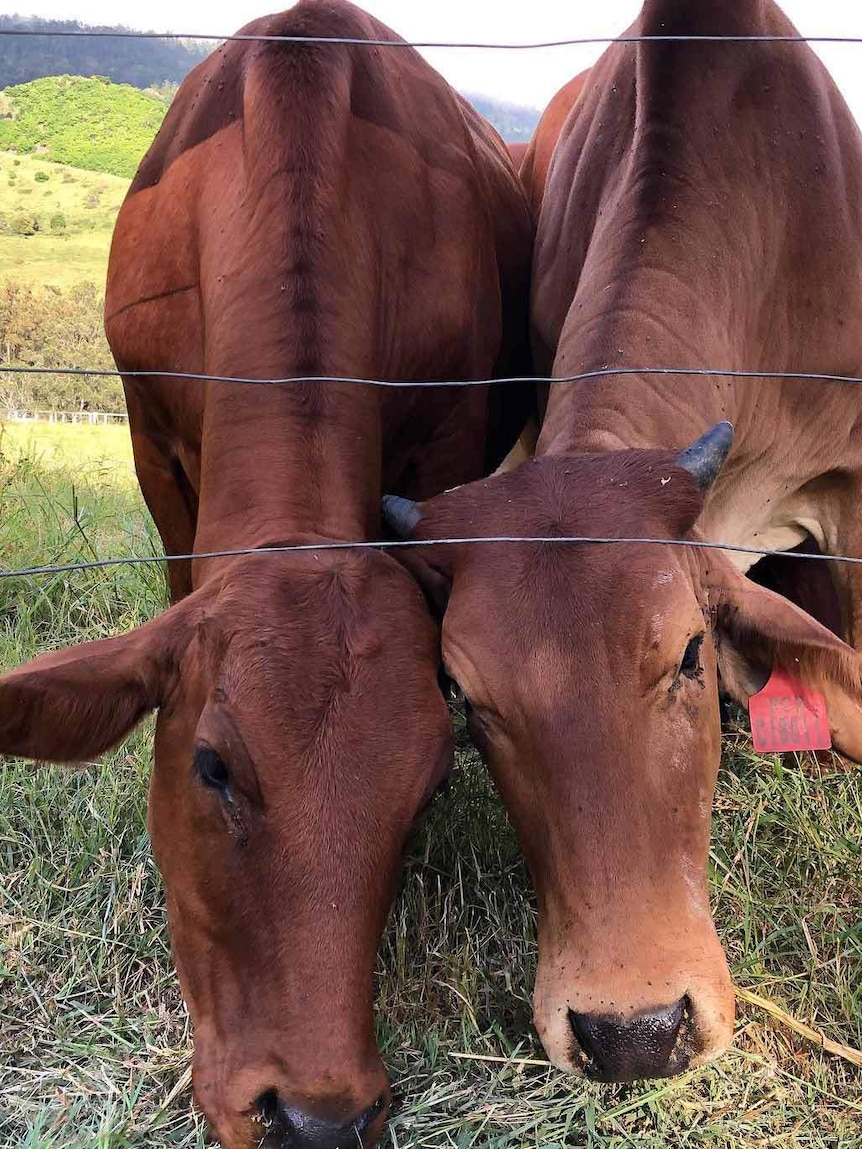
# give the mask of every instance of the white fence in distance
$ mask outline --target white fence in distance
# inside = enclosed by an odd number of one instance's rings
[[[126,412],[108,412],[85,410],[74,411],[42,410],[27,410],[12,408],[0,412],[0,421],[31,422],[40,422],[89,425],[124,424],[129,420]]]

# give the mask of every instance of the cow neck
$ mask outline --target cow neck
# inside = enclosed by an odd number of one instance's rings
[[[778,203],[762,210],[768,191],[756,183],[747,193],[745,176],[759,170],[758,131],[735,133],[716,154],[712,125],[726,95],[724,74],[682,75],[672,68],[673,54],[654,50],[636,52],[637,68],[619,59],[617,71],[605,79],[606,94],[593,116],[581,119],[594,130],[582,143],[599,176],[587,161],[566,169],[574,184],[559,222],[569,246],[549,228],[537,237],[537,260],[556,267],[553,245],[573,253],[571,265],[555,273],[556,291],[544,289],[551,315],[544,337],[549,346],[556,346],[553,374],[559,377],[608,367],[781,368],[798,336],[788,328],[789,231],[800,227]],[[539,450],[565,451],[629,447],[670,448],[690,440],[720,418],[734,419],[740,390],[726,379],[634,375],[552,386]],[[680,92],[700,101],[710,112],[703,125],[681,99]],[[602,164],[605,155],[618,157],[606,172]],[[768,169],[783,175],[771,156]]]
[[[709,289],[678,277],[646,273],[642,291],[621,291],[620,307],[610,312],[602,308],[607,299],[597,298],[594,316],[584,315],[576,325],[568,323],[561,336],[553,373],[559,377],[618,367],[738,368],[746,364],[745,339],[728,337],[735,324],[722,299],[710,297]],[[636,370],[630,375],[611,375],[573,383],[552,384],[537,450],[540,455],[633,448],[671,449],[691,441],[720,419],[737,420],[739,388],[728,378],[638,374]],[[637,295],[650,303],[637,304]]]
[[[308,384],[273,387],[211,385],[204,412],[199,509],[195,548],[198,552],[317,540],[345,541],[368,538],[377,525],[380,484],[380,422],[378,398],[373,390],[345,384]]]

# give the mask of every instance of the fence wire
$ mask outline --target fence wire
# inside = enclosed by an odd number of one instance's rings
[[[257,386],[277,386],[295,384],[353,384],[386,388],[487,386],[524,383],[547,384],[571,383],[623,376],[674,376],[830,382],[854,385],[862,384],[862,377],[810,372],[705,368],[660,367],[604,367],[565,376],[539,376],[525,375],[496,378],[464,380],[390,380],[349,376],[294,376],[267,378],[232,376],[177,371],[147,370],[124,371],[105,369],[5,366],[0,363],[0,374],[163,378]]]
[[[421,540],[417,539],[401,540],[342,541],[244,548],[159,556],[135,556],[113,557],[72,564],[52,564],[12,570],[0,570],[0,579],[44,576],[78,572],[124,565],[148,565],[166,562],[196,561],[257,555],[351,551],[381,551],[473,545],[520,544],[546,545],[651,545],[730,552],[760,557],[789,557],[802,560],[814,560],[862,565],[862,557],[791,551],[780,551],[715,541],[642,537],[556,536],[479,536]]]
[[[29,37],[46,36],[73,38],[107,38],[161,40],[194,40],[220,42],[239,41],[309,44],[332,44],[356,46],[425,49],[471,49],[501,51],[528,51],[590,45],[606,45],[616,43],[715,43],[862,44],[862,37],[840,36],[764,35],[679,35],[667,34],[642,36],[632,35],[585,37],[529,42],[433,41],[407,41],[400,39],[372,39],[357,37],[325,37],[239,33],[227,35],[208,33],[173,33],[102,29],[59,29],[0,29],[0,35]]]

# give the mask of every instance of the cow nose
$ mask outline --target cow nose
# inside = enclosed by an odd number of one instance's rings
[[[569,1009],[569,1020],[584,1060],[584,1073],[594,1080],[612,1082],[628,1082],[643,1078],[665,1077],[684,1070],[688,1066],[689,1054],[687,1050],[677,1048],[683,1023],[689,1013],[688,998],[683,998],[674,1005],[638,1014],[628,1020],[618,1016],[587,1013],[579,1014]]]
[[[359,1149],[370,1142],[365,1140],[365,1136],[385,1113],[387,1102],[384,1096],[379,1097],[376,1102],[353,1120],[346,1122],[335,1122],[313,1116],[282,1102],[275,1091],[271,1090],[261,1096],[257,1102],[267,1130],[261,1144],[261,1149]]]

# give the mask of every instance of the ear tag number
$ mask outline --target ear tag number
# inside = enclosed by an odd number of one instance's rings
[[[825,698],[822,692],[809,688],[798,678],[783,670],[774,669],[767,683],[760,692],[750,697],[748,702],[754,749],[760,753],[830,749],[832,745]]]

